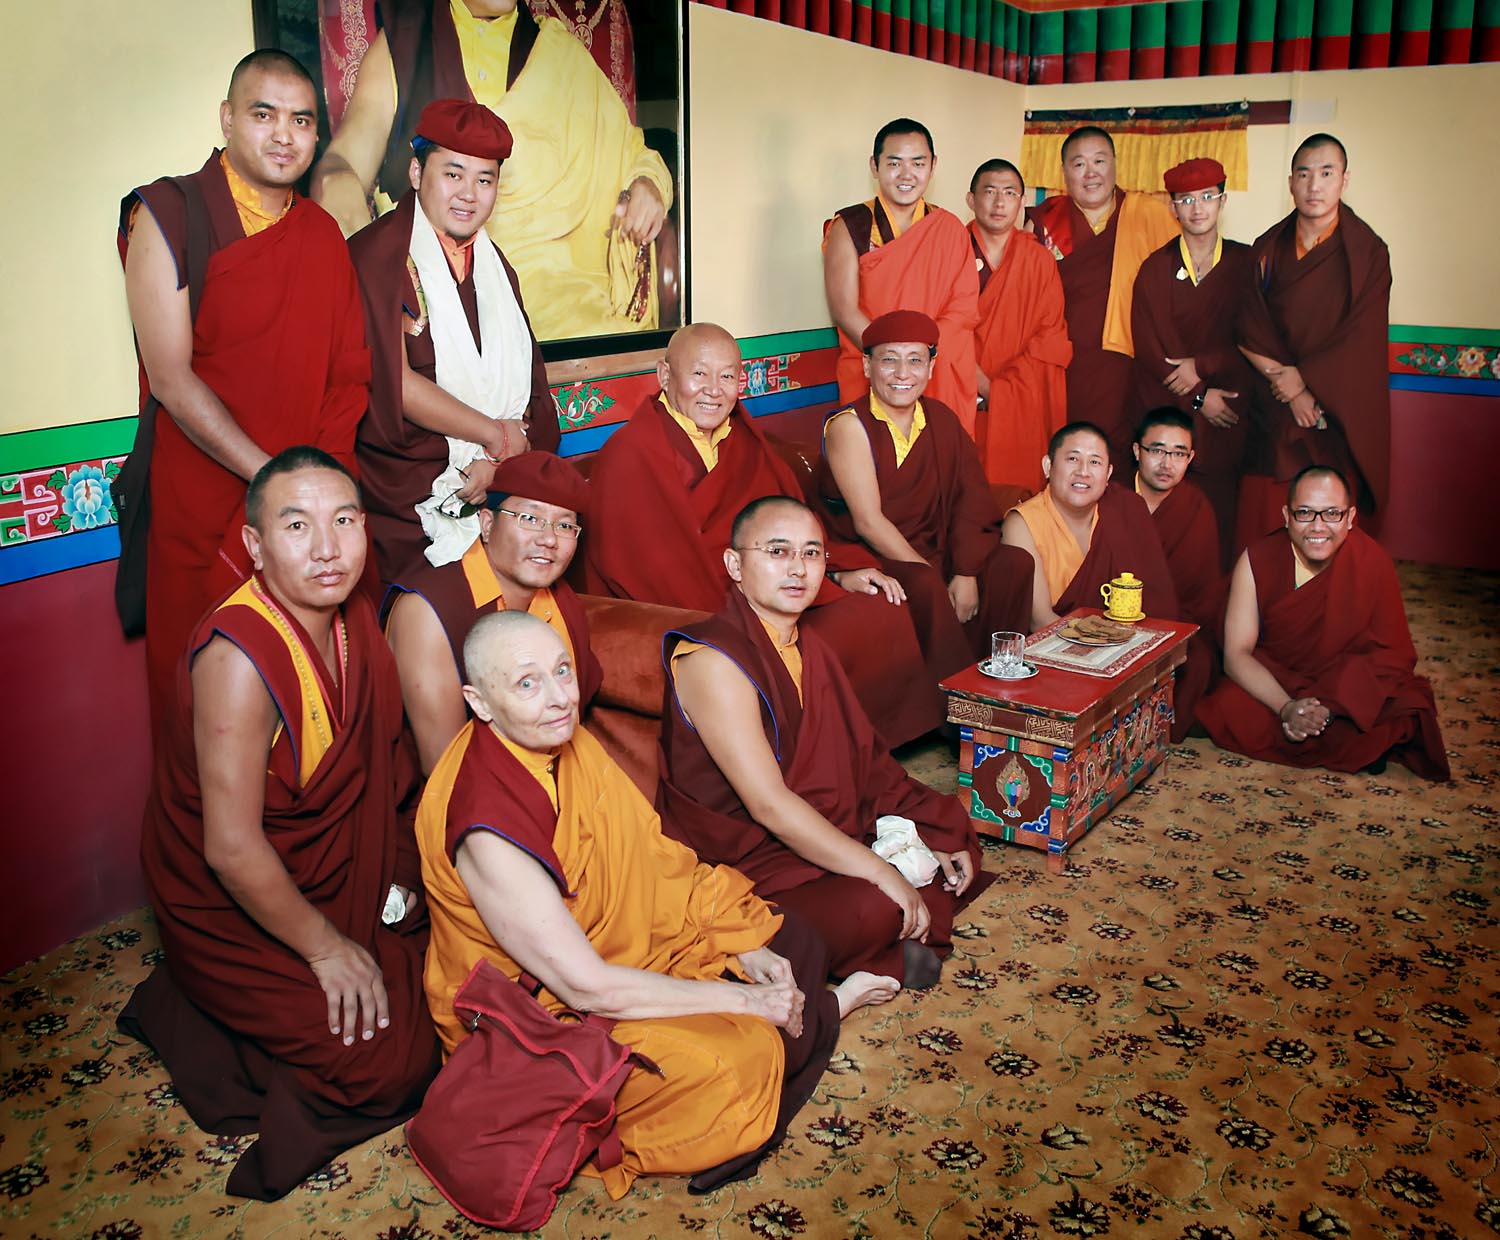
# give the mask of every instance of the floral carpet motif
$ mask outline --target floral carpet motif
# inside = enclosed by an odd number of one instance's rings
[[[1226,1240],[1289,1236],[1469,1240],[1500,1234],[1500,920],[1500,637],[1488,622],[1500,604],[1500,578],[1402,566],[1423,672],[1434,680],[1455,780],[1434,788],[1394,765],[1381,776],[1297,772],[1254,763],[1193,739],[1073,851],[1069,873],[1051,878],[1038,854],[991,845],[984,861],[1000,878],[960,919],[957,950],[939,987],[851,1017],[821,1087],[756,1178],[700,1198],[679,1179],[643,1179],[617,1204],[592,1179],[577,1179],[542,1235],[579,1238],[710,1237],[952,1237],[967,1240],[1096,1237]],[[204,1135],[188,1119],[153,1053],[115,1031],[115,1015],[159,955],[149,915],[141,910],[0,979],[0,1233],[8,1237],[327,1237],[456,1240],[490,1234],[456,1215],[415,1167],[398,1129],[351,1151],[280,1203],[227,1199],[223,1182],[247,1139]],[[951,789],[954,763],[945,747],[902,755],[920,776]]]

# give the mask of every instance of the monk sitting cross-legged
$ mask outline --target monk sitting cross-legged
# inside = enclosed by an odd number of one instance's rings
[[[1145,615],[1168,620],[1182,619],[1175,582],[1147,505],[1141,496],[1110,482],[1109,445],[1102,431],[1090,423],[1076,422],[1063,427],[1053,438],[1042,467],[1049,485],[1038,495],[1011,510],[1001,528],[1005,541],[1030,551],[1038,564],[1032,612],[1032,629],[1040,629],[1078,607],[1102,607],[1100,587],[1127,570],[1144,582],[1142,605]],[[1173,740],[1183,739],[1192,725],[1194,707],[1209,678],[1212,662],[1205,646],[1190,644],[1187,661],[1177,675]]]
[[[721,560],[735,515],[750,501],[770,494],[802,499],[801,485],[737,400],[743,367],[737,341],[720,326],[698,323],[674,333],[658,371],[662,392],[646,401],[598,453],[592,477],[593,509],[585,552],[585,579],[588,592],[711,612],[723,605],[726,587]],[[830,572],[804,624],[830,644],[876,728],[892,744],[903,744],[937,727],[944,717],[937,682],[945,675],[924,662],[902,584],[879,570],[876,558],[862,546],[840,542],[829,546]],[[917,601],[925,609],[945,605],[942,579],[931,573],[919,585],[936,597]]]
[[[980,854],[974,828],[956,798],[940,795],[907,775],[875,733],[824,642],[798,626],[820,586],[826,555],[823,531],[813,513],[799,502],[776,497],[756,501],[739,513],[723,561],[734,587],[717,617],[668,634],[663,646],[670,679],[663,711],[663,777],[657,792],[665,829],[709,859],[734,866],[752,880],[758,893],[812,922],[829,945],[831,974],[841,976],[865,969],[900,978],[909,989],[933,985],[951,945],[952,918],[965,897],[977,894]],[[911,879],[871,849],[882,815],[901,816],[931,852]]]
[[[1239,557],[1232,579],[1225,625],[1225,681],[1200,705],[1200,719],[1217,745],[1269,762],[1350,772],[1383,767],[1391,757],[1427,779],[1447,780],[1450,775],[1430,684],[1414,672],[1416,659],[1393,563],[1377,543],[1353,526],[1356,514],[1348,481],[1332,468],[1312,466],[1294,477],[1283,513],[1285,528],[1256,541]]]
[[[924,395],[938,349],[938,325],[919,311],[896,311],[877,318],[864,332],[865,370],[870,391],[851,405],[830,415],[824,426],[824,459],[818,478],[830,528],[837,537],[861,541],[880,557],[882,570],[904,583],[922,647],[939,675],[951,675],[988,652],[992,632],[1027,627],[1032,601],[1033,562],[1023,550],[1002,544],[999,534],[1000,514],[982,470],[977,449],[950,408]],[[916,599],[926,596],[913,578],[941,574],[947,597],[934,616],[916,609]]]
[[[895,993],[895,981],[862,973],[835,991],[825,990],[826,949],[804,925],[769,908],[735,870],[702,864],[688,848],[664,837],[656,813],[578,721],[579,691],[572,658],[559,634],[539,617],[508,611],[481,617],[465,640],[466,697],[474,714],[431,773],[418,815],[417,834],[433,922],[426,967],[426,992],[444,1047],[451,1052],[465,1032],[451,1002],[476,962],[486,959],[514,980],[525,970],[542,985],[537,998],[552,1012],[564,1007],[617,1019],[611,1036],[660,1066],[660,1074],[636,1070],[616,1098],[622,1162],[599,1173],[610,1196],[620,1198],[640,1174],[694,1175],[689,1187],[702,1192],[751,1173],[812,1093],[834,1048],[841,1015]]]
[[[229,1175],[228,1192],[269,1201],[281,1197],[345,1150],[398,1125],[416,1111],[439,1060],[420,984],[421,943],[382,924],[409,925],[419,868],[410,830],[398,827],[396,798],[415,773],[401,743],[400,685],[369,602],[356,589],[366,558],[366,535],[357,486],[341,464],[316,448],[294,446],[260,467],[247,490],[243,542],[255,575],[206,615],[180,661],[172,727],[161,745],[142,832],[142,861],[166,958],[133,994],[118,1023],[160,1053],[189,1115],[209,1132],[259,1135]]]

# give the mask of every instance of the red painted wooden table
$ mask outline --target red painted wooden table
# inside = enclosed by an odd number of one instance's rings
[[[1152,773],[1165,754],[1173,716],[1173,672],[1186,658],[1186,642],[1198,626],[1148,618],[1137,627],[1168,633],[1167,638],[1118,675],[1106,678],[1041,665],[1036,676],[1020,681],[1000,681],[971,667],[943,681],[948,720],[959,727],[961,740],[959,784],[967,790],[970,817],[980,833],[1046,851],[1049,871],[1060,874],[1066,868],[1066,851]],[[1034,643],[1057,626],[1050,626],[1031,639]],[[1096,609],[1081,609],[1071,615],[1099,614]]]

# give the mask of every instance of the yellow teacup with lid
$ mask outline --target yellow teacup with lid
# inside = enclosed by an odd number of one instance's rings
[[[1126,570],[1116,579],[1100,587],[1100,593],[1105,605],[1105,615],[1108,619],[1124,623],[1134,623],[1144,618],[1142,603],[1144,582]]]

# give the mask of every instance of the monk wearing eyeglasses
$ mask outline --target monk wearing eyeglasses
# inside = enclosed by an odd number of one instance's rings
[[[602,683],[602,668],[590,649],[589,627],[582,602],[562,578],[577,552],[590,486],[573,466],[548,452],[531,451],[505,459],[494,472],[485,503],[477,513],[479,534],[457,561],[434,568],[423,555],[416,555],[388,590],[382,609],[387,635],[400,672],[406,716],[416,742],[422,769],[426,775],[469,718],[463,691],[463,642],[480,616],[498,611],[525,611],[546,621],[559,634],[573,662],[584,709]]]
[[[1194,453],[1190,473],[1213,506],[1219,537],[1219,575],[1227,571],[1232,555],[1240,469],[1246,442],[1251,375],[1248,363],[1236,346],[1236,317],[1251,278],[1250,248],[1221,236],[1219,221],[1226,197],[1226,172],[1216,159],[1191,159],[1168,170],[1163,178],[1172,211],[1182,231],[1146,259],[1137,275],[1132,306],[1132,327],[1135,349],[1130,405],[1135,416],[1170,405],[1191,419]]]
[[[1356,511],[1349,482],[1335,469],[1312,465],[1295,475],[1282,511],[1284,528],[1256,541],[1239,557],[1232,577],[1225,626],[1225,680],[1199,707],[1199,719],[1217,745],[1269,762],[1342,771],[1382,770],[1391,758],[1427,779],[1446,781],[1450,776],[1431,685],[1414,671],[1416,660],[1394,564],[1374,540],[1355,528]]]
[[[956,798],[939,794],[907,775],[877,734],[829,647],[801,622],[821,587],[826,561],[825,533],[813,512],[796,500],[772,496],[750,504],[737,515],[722,563],[732,589],[717,616],[666,635],[663,648],[670,679],[663,711],[662,772],[656,800],[665,831],[692,847],[705,862],[732,865],[754,883],[757,894],[812,923],[828,944],[831,975],[841,978],[867,971],[918,990],[935,984],[949,950],[954,913],[979,890],[980,851],[972,823]],[[872,849],[883,814],[904,817],[929,852],[928,875],[902,870]]]

